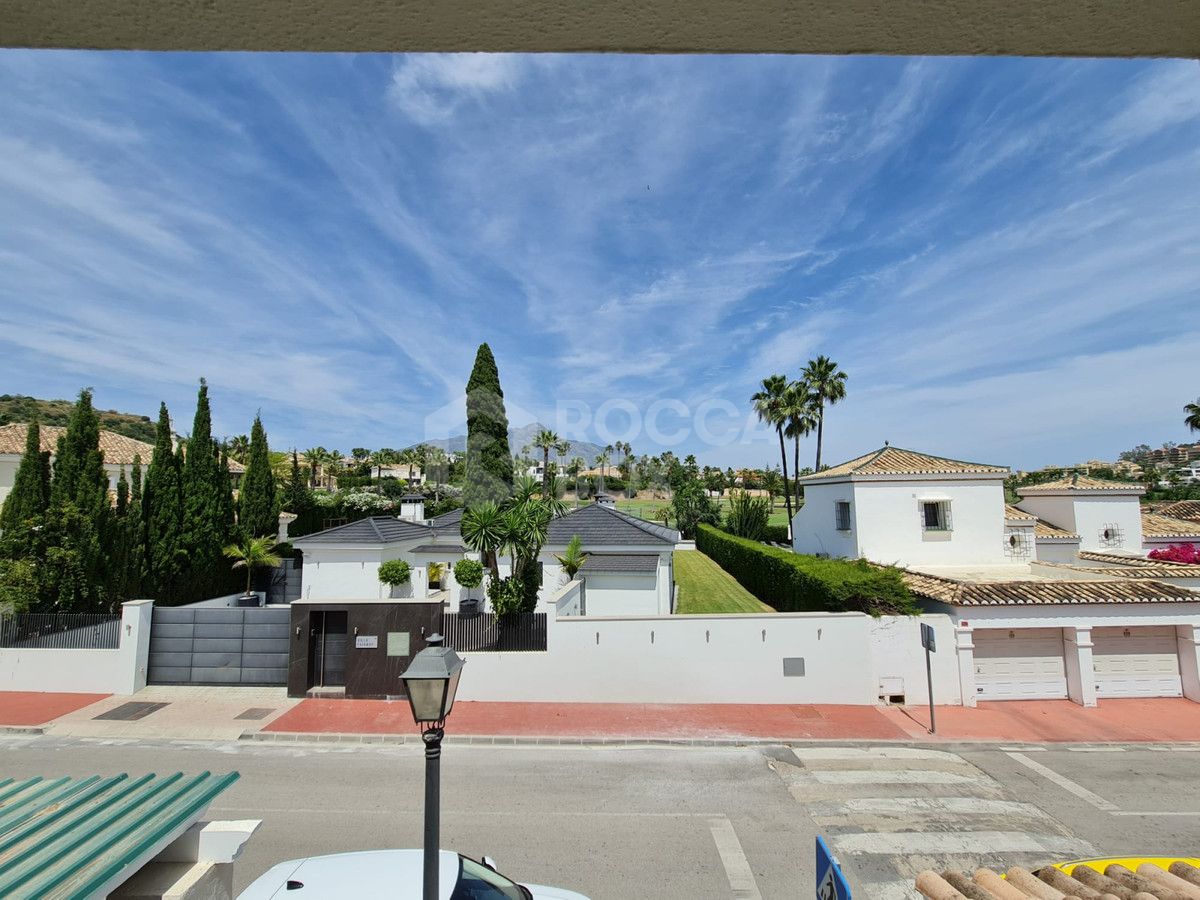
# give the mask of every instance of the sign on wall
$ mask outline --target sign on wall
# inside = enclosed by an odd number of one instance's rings
[[[374,649],[378,648],[378,635],[357,635],[355,639],[355,645],[356,649]]]
[[[405,657],[410,655],[410,632],[389,632],[387,635],[387,656],[392,657]]]

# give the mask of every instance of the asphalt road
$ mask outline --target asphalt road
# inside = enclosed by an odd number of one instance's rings
[[[1057,853],[1093,848],[1099,853],[1200,853],[1200,754],[1178,750],[1124,750],[1109,752],[903,748],[636,748],[447,746],[443,760],[443,845],[476,856],[487,853],[515,879],[568,886],[596,898],[795,898],[813,895],[813,837],[824,833],[840,856],[860,897],[905,896],[911,870],[929,865],[1047,861]],[[236,868],[239,889],[275,862],[294,857],[347,850],[421,845],[423,755],[418,747],[279,745],[242,743],[110,742],[43,737],[0,739],[2,776],[168,771],[241,771],[242,779],[209,810],[213,817],[263,819]],[[979,852],[994,840],[1012,845],[1003,853]]]

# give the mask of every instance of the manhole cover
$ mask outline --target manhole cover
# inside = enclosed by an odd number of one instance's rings
[[[170,704],[163,702],[135,702],[125,703],[94,717],[95,720],[108,720],[129,721],[141,719]]]
[[[239,720],[261,720],[273,712],[273,708],[250,708],[239,714],[235,718]]]

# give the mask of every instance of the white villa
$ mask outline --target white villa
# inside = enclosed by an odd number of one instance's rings
[[[104,460],[104,467],[109,479],[110,490],[115,491],[122,469],[128,476],[135,457],[139,456],[144,471],[149,465],[154,445],[107,430],[100,430],[99,444]],[[12,489],[24,450],[29,426],[23,422],[0,426],[0,505],[5,500]],[[55,453],[59,438],[67,432],[64,426],[40,425],[40,448],[42,452]],[[244,467],[235,461],[229,460],[230,470],[236,480],[244,471]]]
[[[1080,475],[1019,489],[1017,505],[1006,505],[1003,484],[1009,468],[950,459],[888,446],[801,479],[806,502],[793,518],[793,549],[801,553],[863,559],[902,568],[910,588],[932,612],[947,612],[955,623],[957,656],[961,694],[968,706],[976,699],[1069,698],[1088,707],[1103,697],[1184,696],[1200,701],[1200,568],[1148,561],[1149,550],[1183,542],[1200,543],[1200,523],[1141,511],[1140,484],[1104,481]]]
[[[465,558],[479,558],[464,546],[460,535],[461,509],[426,521],[421,495],[402,497],[401,517],[375,516],[293,539],[293,546],[303,552],[301,596],[306,600],[378,600],[391,598],[446,601],[448,611],[455,611],[468,593],[453,580],[453,563]],[[544,597],[555,593],[567,580],[557,559],[575,534],[580,536],[587,559],[579,574],[584,586],[582,605],[589,615],[663,615],[671,613],[673,589],[672,555],[679,533],[631,516],[599,503],[579,508],[553,520],[541,556]],[[410,585],[393,592],[377,578],[380,563],[399,558],[410,563],[412,574]],[[431,588],[429,575],[431,564],[440,563],[441,583]],[[475,589],[471,598],[483,599],[484,589]],[[509,562],[501,559],[501,572],[508,572]]]

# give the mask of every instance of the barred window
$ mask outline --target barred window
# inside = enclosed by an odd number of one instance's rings
[[[835,506],[835,511],[836,529],[840,531],[849,531],[851,528],[850,511],[850,503],[847,501],[836,501]]]
[[[921,501],[921,518],[923,531],[951,531],[949,501]]]

